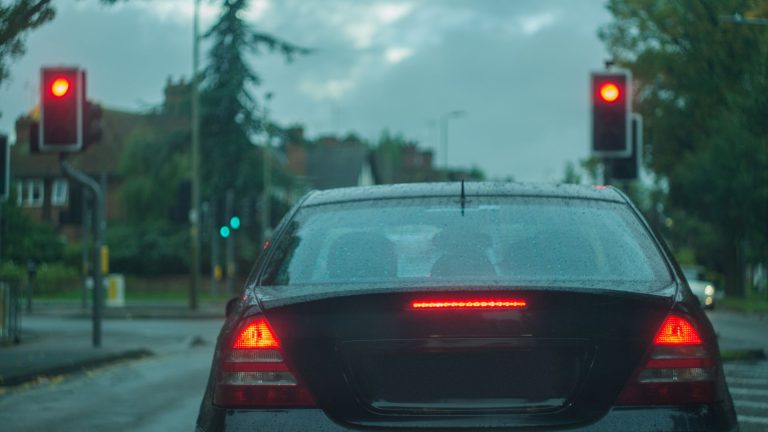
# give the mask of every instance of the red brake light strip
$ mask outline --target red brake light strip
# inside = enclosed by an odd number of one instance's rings
[[[423,300],[413,301],[410,306],[414,309],[502,309],[516,309],[525,308],[527,304],[526,300],[516,299],[467,299],[465,300]]]

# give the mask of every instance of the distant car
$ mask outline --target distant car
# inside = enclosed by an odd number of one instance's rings
[[[697,267],[683,266],[683,272],[691,290],[699,300],[702,306],[706,309],[714,309],[719,295],[713,283],[708,281],[702,269]]]
[[[197,421],[197,431],[443,431],[447,430],[692,431],[734,431],[738,429],[712,326],[665,249],[627,198],[615,188],[477,183],[439,183],[341,189],[309,193],[285,216],[238,298],[229,303]]]

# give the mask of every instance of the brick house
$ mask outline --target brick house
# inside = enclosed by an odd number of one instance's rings
[[[141,130],[151,130],[165,133],[190,131],[190,85],[182,81],[173,82],[169,79],[165,86],[163,107],[144,113],[137,113],[105,108],[102,113],[102,138],[100,143],[91,146],[81,153],[67,155],[67,159],[74,166],[101,183],[105,191],[107,220],[119,219],[121,211],[118,199],[118,193],[121,183],[119,163],[126,146],[135,132]],[[75,237],[79,231],[82,218],[84,192],[80,185],[68,180],[60,168],[59,154],[32,153],[30,149],[29,131],[33,116],[23,116],[16,121],[16,143],[11,148],[11,169],[14,180],[14,188],[17,204],[37,221],[51,224],[61,233],[70,238]]]

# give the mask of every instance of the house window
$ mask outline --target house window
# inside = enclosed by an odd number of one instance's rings
[[[22,180],[17,183],[17,205],[25,207],[42,207],[44,200],[44,183],[42,179],[32,179],[30,180]]]
[[[68,183],[66,179],[57,179],[53,181],[51,196],[51,201],[52,205],[57,206],[61,206],[65,205],[67,201],[68,191]]]

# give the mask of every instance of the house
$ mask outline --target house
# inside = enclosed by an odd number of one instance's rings
[[[290,173],[305,180],[312,188],[321,189],[379,184],[443,181],[474,180],[482,179],[482,174],[477,170],[454,169],[448,170],[438,169],[433,166],[434,159],[432,150],[421,149],[416,142],[396,142],[372,149],[353,134],[343,138],[332,136],[324,136],[314,140],[305,139],[302,127],[294,127],[280,132],[283,139],[281,147],[286,160],[285,165]]]
[[[287,168],[293,175],[303,179],[314,189],[327,189],[343,187],[372,185],[376,184],[371,163],[371,152],[368,146],[357,137],[351,134],[342,139],[334,136],[323,136],[314,141],[309,142],[304,139],[302,127],[290,128],[286,133],[282,148],[285,154]]]
[[[75,167],[100,182],[105,192],[107,221],[121,217],[121,211],[118,200],[118,193],[121,183],[119,168],[120,159],[133,133],[147,129],[164,133],[190,131],[190,84],[183,81],[174,82],[169,79],[165,87],[165,97],[161,108],[145,113],[137,113],[105,108],[102,112],[102,141],[90,146],[80,153],[66,155],[66,159]],[[30,129],[37,114],[33,111],[30,115],[19,118],[16,123],[16,143],[12,146],[11,169],[15,184],[15,193],[17,204],[37,221],[49,223],[66,236],[72,238],[76,236],[82,221],[84,188],[67,179],[62,171],[59,154],[32,153],[30,143]]]

